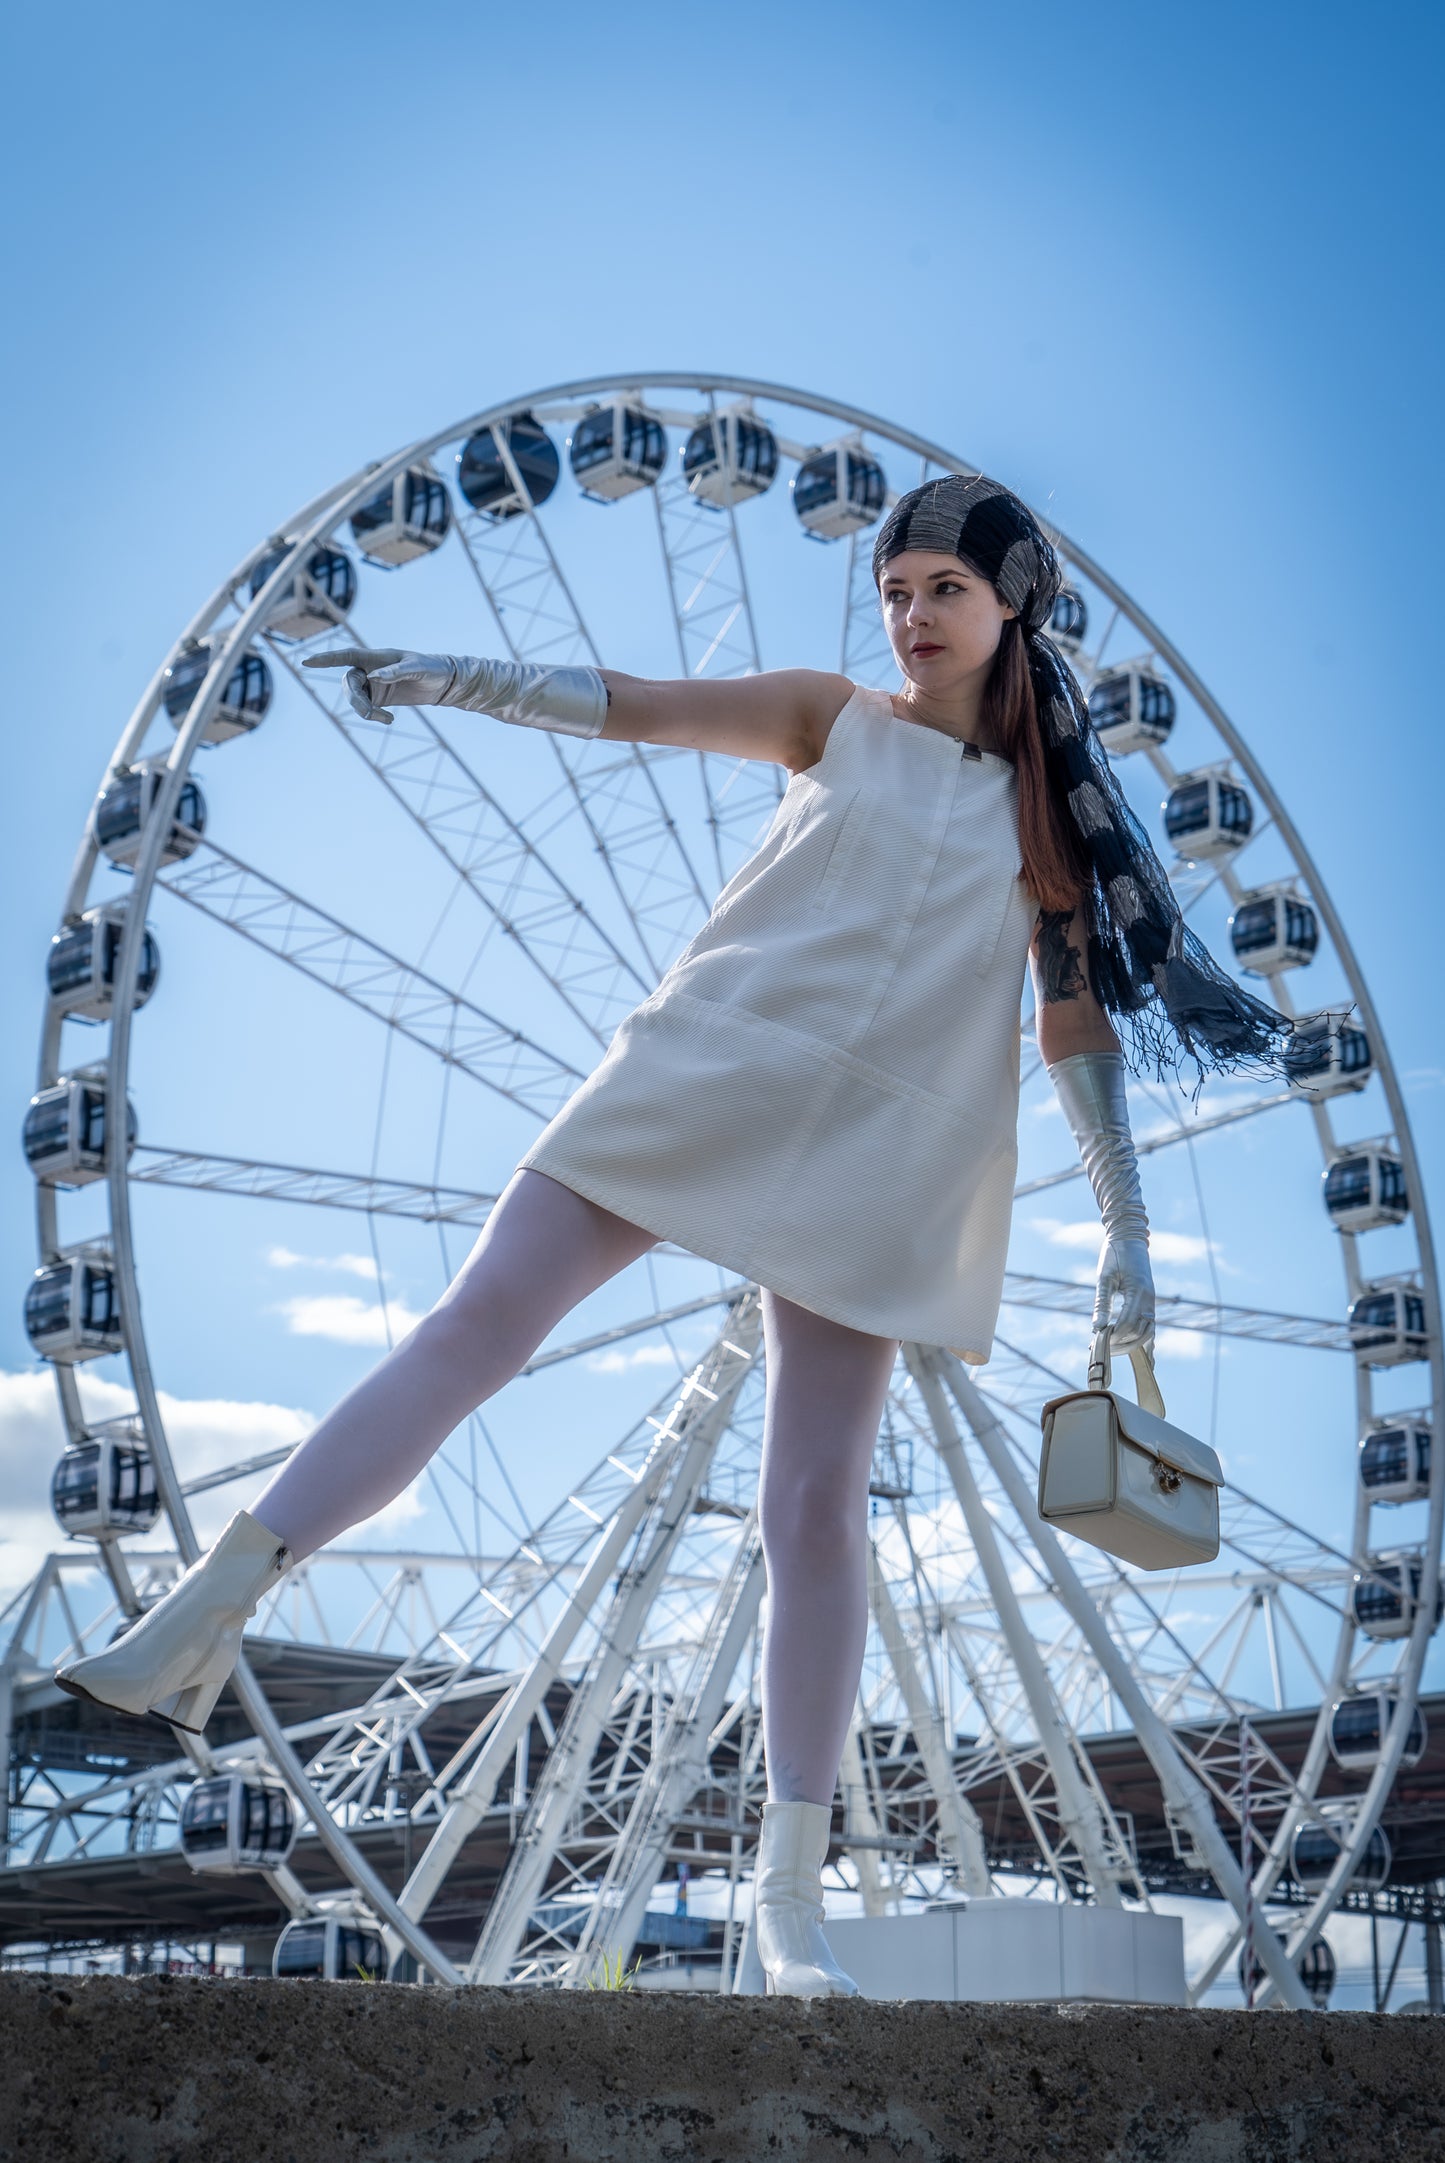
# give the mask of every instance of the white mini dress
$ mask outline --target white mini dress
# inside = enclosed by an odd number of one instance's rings
[[[1017,1159],[1021,989],[1038,903],[1022,881],[1013,765],[895,714],[887,692],[855,687],[816,764],[791,779],[764,841],[720,891],[709,918],[649,996],[622,1020],[601,1062],[519,1160],[640,1226],[824,1316],[862,1331],[949,1348],[973,1364],[988,1360],[1000,1305]]]

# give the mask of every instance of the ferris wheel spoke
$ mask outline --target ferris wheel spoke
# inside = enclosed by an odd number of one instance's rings
[[[1135,1137],[1136,1154],[1142,1157],[1235,1125],[1281,1106],[1302,1101],[1291,1092],[1285,1090],[1185,1122],[1181,1120],[1160,1131]],[[1015,1200],[1073,1181],[1085,1175],[1082,1161],[1076,1161],[1065,1167],[1018,1183],[1013,1191]]]
[[[757,674],[762,665],[736,519],[732,505],[714,507],[697,499],[680,475],[660,479],[652,493],[682,671],[686,677],[730,678]]]
[[[682,826],[662,795],[654,766],[668,763],[638,744],[585,743],[552,735],[548,740],[594,848],[601,858],[653,978],[661,973],[664,956],[683,943],[711,902],[683,841]],[[523,483],[512,464],[514,482],[527,507],[525,514],[499,524],[475,513],[458,527],[467,559],[514,659],[566,665],[599,664],[600,658],[583,623]],[[527,596],[524,614],[515,605],[518,594]]]
[[[390,1215],[426,1222],[481,1227],[498,1197],[494,1194],[196,1152],[168,1150],[156,1145],[138,1144],[130,1160],[129,1175],[133,1183],[160,1185],[342,1209],[369,1215]]]
[[[877,591],[872,578],[870,541],[857,531],[849,535],[840,654],[840,672],[852,681],[882,688],[887,677],[897,675],[896,664],[882,624]]]
[[[626,1959],[636,1937],[676,1821],[705,1777],[708,1746],[724,1707],[727,1688],[758,1614],[767,1581],[755,1514],[744,1527],[711,1604],[701,1639],[670,1697],[664,1717],[656,1724],[628,1811],[601,1872],[597,1895],[572,1953],[560,1964],[559,1980],[583,1980],[596,1963]]]
[[[1091,654],[1086,656],[1080,652],[1077,659],[1086,678],[1092,678],[1102,671],[1104,664],[1104,656],[1114,632],[1120,623],[1122,612],[1120,605],[1115,601],[1109,618]],[[1071,553],[1066,550],[1072,568],[1079,568],[1074,563]]]
[[[337,688],[320,689],[284,651],[280,656],[304,692],[376,775],[430,842],[460,876],[505,933],[599,1044],[605,1041],[624,1011],[652,988],[524,830],[460,756],[423,708],[399,708],[391,726],[361,722]]]
[[[657,1310],[585,1337],[534,1355],[518,1372],[525,1375],[602,1351],[631,1338],[717,1308],[734,1305],[745,1286],[740,1281],[716,1291]]]
[[[472,1980],[503,1980],[519,1965],[523,1972],[547,1954],[546,1944],[533,1942],[532,1920],[540,1893],[560,1865],[567,1870],[571,1828],[584,1794],[618,1829],[609,1837],[585,1842],[585,1869],[592,1882],[604,1875],[613,1853],[625,1853],[626,1829],[604,1777],[600,1794],[594,1767],[600,1762],[623,1763],[631,1746],[617,1715],[628,1699],[652,1702],[655,1685],[646,1663],[635,1663],[652,1600],[662,1589],[739,1390],[761,1350],[759,1305],[754,1297],[736,1316],[737,1344],[721,1340],[707,1368],[708,1382],[699,1402],[679,1412],[675,1471],[650,1511],[635,1566],[618,1582],[594,1655],[570,1703],[562,1728],[534,1789],[521,1836],[511,1853],[467,1970]]]
[[[757,674],[762,666],[744,558],[733,504],[713,506],[694,495],[681,474],[661,477],[651,491],[683,676],[727,678]],[[771,818],[783,793],[778,768],[763,762],[698,754],[698,761],[718,882],[725,883],[734,867],[732,845],[754,846],[762,826]]]
[[[504,1022],[215,845],[207,843],[182,865],[164,871],[156,883],[204,914],[231,929],[524,1109],[549,1119],[585,1076]]]
[[[1246,849],[1262,839],[1275,826],[1272,817],[1266,816],[1251,832],[1246,843],[1240,846],[1229,860],[1213,866],[1201,865],[1193,867],[1197,875],[1191,879],[1171,879],[1183,915],[1188,917],[1203,899],[1218,886],[1222,886],[1231,899],[1237,903],[1242,887],[1235,868]]]
[[[1159,1294],[1155,1302],[1158,1325],[1194,1331],[1325,1350],[1348,1351],[1354,1348],[1346,1322],[1207,1302],[1179,1295]],[[1093,1315],[1094,1286],[1009,1271],[1005,1278],[1003,1304],[1076,1315]]]

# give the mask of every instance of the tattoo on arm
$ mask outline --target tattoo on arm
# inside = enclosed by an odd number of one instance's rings
[[[1038,957],[1044,1001],[1051,1002],[1075,999],[1087,989],[1078,946],[1068,942],[1066,934],[1076,912],[1041,910],[1039,918]]]

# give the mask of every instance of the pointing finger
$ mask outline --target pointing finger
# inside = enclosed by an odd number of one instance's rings
[[[366,671],[397,663],[403,659],[403,649],[368,649],[360,647],[347,647],[307,657],[302,661],[305,667],[325,668],[348,667]]]

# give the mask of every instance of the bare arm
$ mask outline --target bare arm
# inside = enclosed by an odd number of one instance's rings
[[[738,679],[709,681],[645,679],[604,668],[600,673],[609,693],[609,707],[601,733],[605,739],[673,745],[780,764],[795,774],[818,762],[832,725],[855,688],[843,675],[802,669],[770,671]]]
[[[1082,908],[1071,913],[1040,910],[1029,950],[1036,1009],[1036,1033],[1039,1051],[1048,1065],[1082,1051],[1119,1051],[1119,1041],[1111,1021],[1092,990],[1087,977],[1087,932]]]

